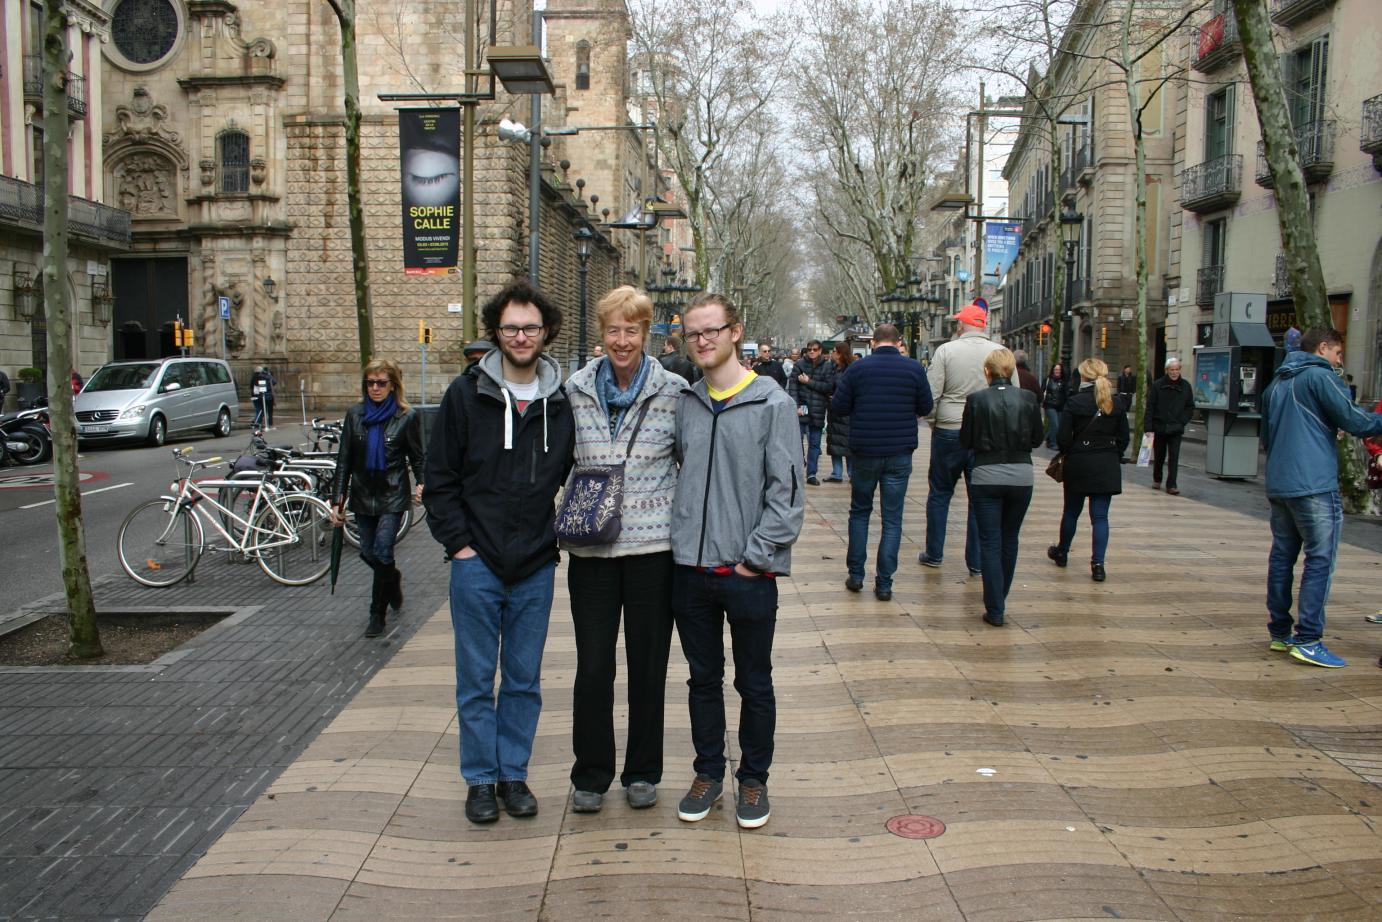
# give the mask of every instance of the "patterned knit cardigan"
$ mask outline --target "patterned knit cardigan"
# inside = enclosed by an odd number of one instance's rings
[[[573,547],[562,545],[570,554],[583,557],[616,557],[670,551],[671,514],[679,469],[673,455],[676,411],[682,390],[688,386],[684,379],[662,367],[660,363],[645,355],[649,367],[642,391],[621,419],[618,434],[610,438],[608,417],[597,396],[596,374],[601,358],[574,373],[564,385],[573,411],[576,430],[575,461],[576,467],[626,463],[621,535],[612,545]],[[626,445],[644,402],[652,401],[630,454],[625,456]]]

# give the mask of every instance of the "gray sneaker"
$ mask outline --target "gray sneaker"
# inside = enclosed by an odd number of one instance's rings
[[[686,796],[681,799],[678,808],[678,819],[692,823],[704,819],[710,811],[714,803],[721,798],[723,791],[723,783],[702,774],[698,774],[692,784]]]
[[[656,785],[651,782],[643,781],[637,781],[628,785],[626,789],[626,797],[629,806],[634,809],[643,809],[653,807],[657,802],[657,794]]]
[[[770,815],[770,808],[766,785],[756,781],[744,780],[739,785],[736,813],[738,825],[743,828],[758,828],[766,824]]]
[[[577,813],[599,813],[603,804],[603,793],[598,792],[584,791],[578,789],[573,791],[572,800],[572,810]]]

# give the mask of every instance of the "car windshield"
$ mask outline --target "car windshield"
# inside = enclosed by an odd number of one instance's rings
[[[104,366],[96,371],[85,385],[84,392],[146,389],[159,368],[159,363],[142,363]]]

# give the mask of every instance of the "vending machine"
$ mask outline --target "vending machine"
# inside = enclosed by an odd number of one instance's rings
[[[1266,327],[1266,294],[1227,292],[1216,295],[1212,344],[1196,348],[1193,393],[1195,406],[1205,414],[1207,431],[1206,474],[1230,478],[1255,477],[1259,470],[1259,444],[1261,397],[1283,355]]]

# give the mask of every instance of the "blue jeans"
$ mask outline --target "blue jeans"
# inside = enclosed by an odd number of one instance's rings
[[[515,584],[505,585],[478,556],[451,561],[450,599],[455,648],[460,745],[460,772],[468,786],[525,779],[541,707],[540,670],[554,590],[555,561]],[[496,667],[501,677],[497,699],[493,688]]]
[[[689,670],[689,708],[693,745],[695,749],[694,771],[722,781],[727,763],[725,751],[726,727],[723,687],[724,670],[723,621],[729,621],[735,672],[733,685],[741,698],[738,734],[740,761],[735,777],[741,782],[749,778],[766,784],[773,756],[776,714],[771,659],[778,600],[777,582],[771,578],[705,573],[691,567],[677,565],[673,572],[673,615]]]
[[[864,576],[870,519],[872,514],[874,489],[879,488],[882,526],[876,564],[875,589],[890,591],[897,566],[906,493],[912,468],[911,453],[890,456],[854,457],[851,478],[851,502],[848,530],[847,570],[851,578],[862,581]]]
[[[1298,624],[1294,633],[1298,643],[1311,643],[1321,639],[1325,624],[1325,606],[1331,587],[1343,521],[1340,495],[1338,491],[1291,498],[1270,498],[1271,514],[1270,522],[1273,540],[1269,556],[1267,606],[1269,613],[1269,631],[1272,639],[1285,640],[1291,636],[1293,622],[1291,614],[1294,567],[1302,549],[1306,555],[1297,602]]]
[[[378,516],[356,515],[355,520],[360,539],[360,556],[372,566],[380,565],[388,567],[394,564],[394,551],[401,513],[386,513]]]
[[[854,465],[852,458],[838,455],[830,455],[832,466],[831,478],[839,480],[843,478],[847,469],[852,478]]]
[[[1091,563],[1104,564],[1109,535],[1108,516],[1112,498],[1111,494],[1088,495],[1089,507],[1089,514],[1092,530],[1092,550]],[[1060,528],[1060,547],[1063,553],[1068,553],[1075,534],[1079,518],[1085,503],[1086,495],[1066,492]]]
[[[932,432],[928,482],[929,489],[926,506],[926,557],[939,563],[943,558],[949,508],[956,484],[963,475],[967,486],[973,466],[973,453],[959,444],[959,430],[934,428]],[[981,554],[979,546],[977,522],[970,512],[967,523],[965,550],[966,566],[973,571],[981,570]]]
[[[1060,410],[1053,407],[1045,407],[1045,414],[1047,422],[1046,439],[1046,446],[1051,449],[1057,449],[1057,438],[1060,422]]]
[[[811,426],[808,417],[802,417],[799,422],[802,435],[806,441],[805,459],[806,465],[806,477],[813,477],[817,475],[819,457],[821,453],[821,446],[822,428]]]
[[[1005,603],[1013,582],[1019,547],[1019,533],[1033,493],[1033,486],[1001,485],[972,485],[971,490],[973,514],[977,520],[982,551],[982,576],[985,610],[991,619],[1001,622],[1005,616]]]

